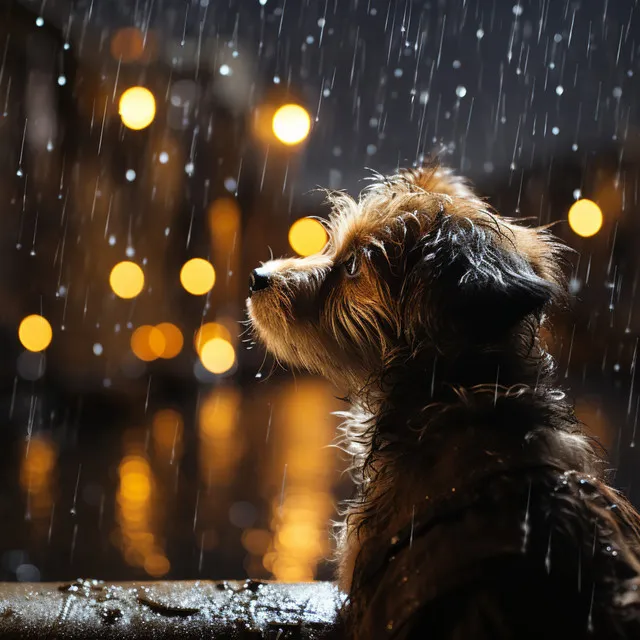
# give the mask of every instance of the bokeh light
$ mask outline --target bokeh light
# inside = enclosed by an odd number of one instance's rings
[[[194,338],[194,347],[199,356],[201,354],[201,350],[206,343],[215,338],[220,338],[228,342],[231,342],[231,334],[227,328],[223,324],[215,322],[204,323],[195,333]]]
[[[156,327],[149,325],[142,325],[135,330],[131,337],[131,348],[134,354],[141,360],[148,362],[163,356],[166,349],[166,341],[163,332]]]
[[[123,124],[130,129],[135,130],[140,130],[145,128],[151,124],[155,118],[156,108],[155,98],[149,90],[143,87],[131,87],[122,94],[119,104],[119,111]]]
[[[25,454],[21,457],[20,474],[20,483],[28,498],[29,516],[35,519],[48,517],[53,504],[54,480],[57,457],[56,447],[46,434],[36,434],[25,443]]]
[[[182,439],[184,426],[182,417],[180,413],[173,409],[164,409],[157,412],[153,418],[152,431],[154,446],[156,455],[162,460],[172,464],[182,456]]]
[[[232,368],[235,362],[235,351],[232,344],[228,341],[222,338],[214,338],[205,343],[201,348],[200,353],[200,358],[203,366],[209,371],[215,374],[221,374],[226,372]]]
[[[298,220],[291,226],[288,237],[290,245],[296,253],[302,256],[308,256],[317,253],[323,249],[327,241],[327,234],[323,226],[317,220],[310,218],[303,218]]]
[[[111,271],[109,279],[110,285],[115,294],[121,298],[126,299],[130,299],[135,297],[142,291],[144,284],[144,274],[142,270],[136,263],[129,261],[122,261],[115,265]]]
[[[30,351],[35,352],[42,351],[48,347],[52,339],[52,329],[50,324],[44,317],[34,314],[24,318],[20,323],[18,331],[19,339],[24,348]]]
[[[203,295],[209,292],[215,284],[215,270],[209,261],[201,258],[193,258],[185,263],[182,268],[180,274],[180,281],[185,290],[194,295]]]
[[[603,222],[603,213],[599,206],[593,201],[586,199],[580,199],[573,204],[570,209],[568,215],[569,224],[572,230],[578,235],[585,237],[589,237],[595,235],[601,229]]]
[[[182,333],[177,326],[168,322],[157,324],[156,329],[162,333],[165,343],[164,349],[159,357],[166,359],[170,359],[176,357],[181,351],[183,347],[184,341]]]
[[[145,38],[142,32],[138,29],[134,27],[127,27],[119,29],[113,36],[110,45],[110,51],[113,58],[124,63],[130,63],[140,59],[144,53],[145,43]]]
[[[304,140],[308,135],[311,127],[311,120],[309,114],[302,106],[294,104],[288,104],[279,108],[273,116],[272,125],[273,132],[277,139],[287,145],[293,145],[298,144]]]
[[[146,572],[153,577],[160,577],[169,571],[170,565],[164,553],[161,540],[154,531],[157,527],[156,496],[156,483],[148,460],[143,455],[131,454],[123,458],[119,467],[119,485],[116,498],[117,510],[117,518],[120,530],[117,537],[125,559],[131,565],[143,567]]]

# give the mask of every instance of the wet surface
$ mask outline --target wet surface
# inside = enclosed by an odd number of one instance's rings
[[[336,613],[345,598],[332,583],[314,583],[280,584],[248,580],[244,581],[215,582],[203,581],[105,583],[99,580],[79,579],[71,583],[26,584],[3,584],[0,593],[0,638],[279,638],[320,638],[335,633]]]

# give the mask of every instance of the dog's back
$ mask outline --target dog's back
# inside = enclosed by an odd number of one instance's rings
[[[414,475],[413,464],[422,465],[421,482],[435,490],[414,505],[410,519],[392,538],[372,538],[363,544],[354,573],[351,608],[348,613],[351,634],[358,638],[494,640],[499,639],[640,638],[640,608],[638,542],[638,515],[624,499],[594,475],[598,470],[584,467],[588,456],[577,455],[570,431],[533,424],[545,414],[537,400],[530,396],[496,396],[487,394],[430,423],[423,450],[403,459],[408,480]]]

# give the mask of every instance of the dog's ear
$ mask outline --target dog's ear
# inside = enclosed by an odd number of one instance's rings
[[[562,298],[561,271],[557,263],[556,246],[543,231],[518,227],[490,214],[471,217],[443,214],[435,228],[428,234],[422,248],[422,257],[429,277],[431,291],[429,297],[443,311],[440,326],[447,326],[474,340],[491,341],[507,335],[510,330],[529,315],[539,313],[547,303]]]

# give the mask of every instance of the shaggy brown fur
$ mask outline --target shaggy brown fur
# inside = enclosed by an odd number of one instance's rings
[[[248,309],[254,332],[279,361],[323,375],[346,391],[352,409],[344,414],[341,444],[352,456],[358,492],[348,509],[340,535],[339,580],[350,596],[347,614],[348,635],[354,638],[527,638],[640,638],[640,579],[640,517],[623,497],[605,484],[600,458],[581,430],[563,393],[553,386],[554,363],[539,335],[547,305],[567,301],[561,266],[565,248],[544,228],[526,228],[496,214],[461,180],[436,164],[385,178],[381,176],[356,201],[341,193],[330,195],[333,210],[328,223],[329,243],[318,256],[268,261],[255,273]]]

